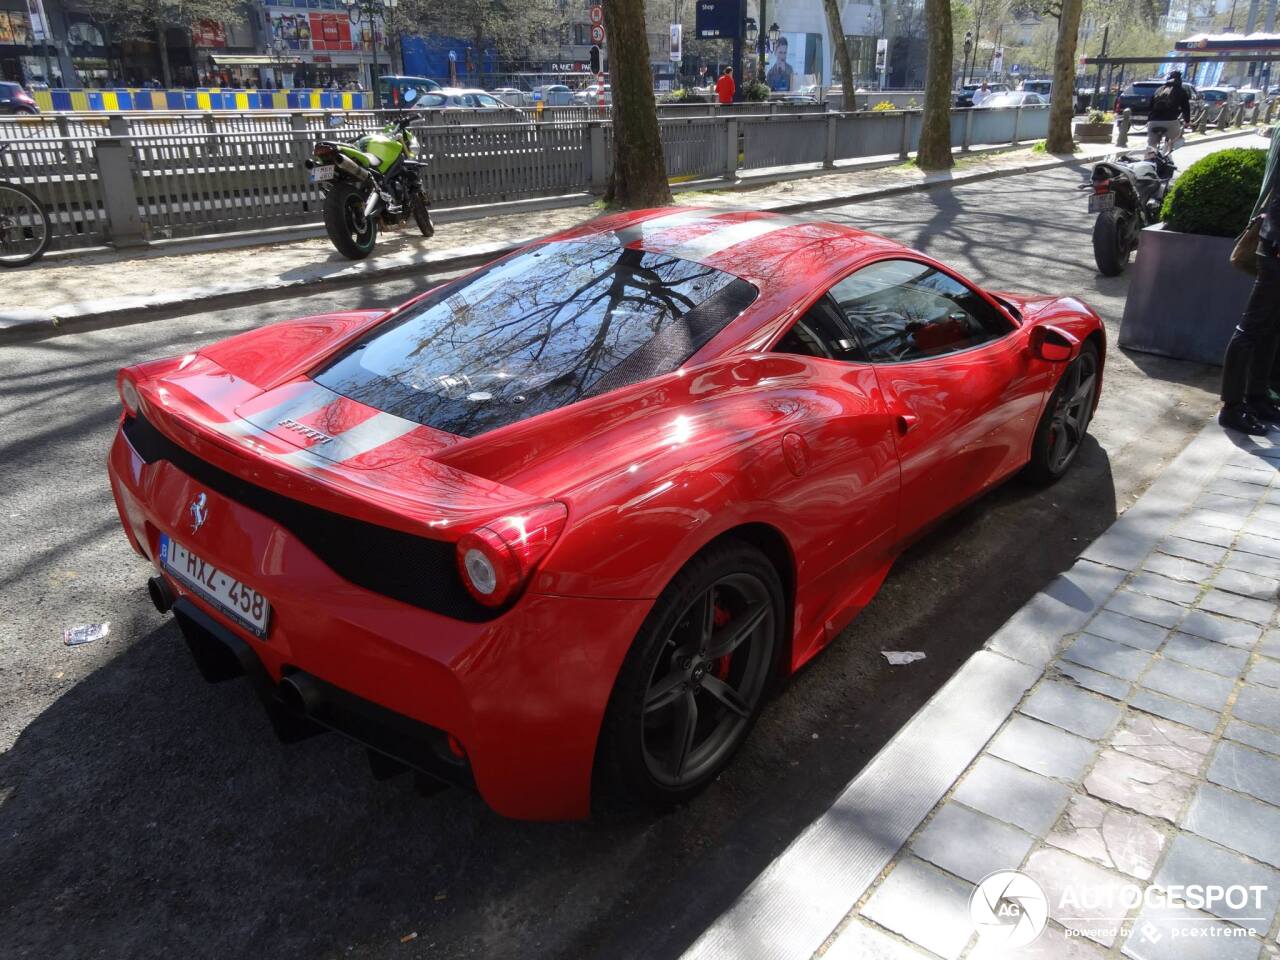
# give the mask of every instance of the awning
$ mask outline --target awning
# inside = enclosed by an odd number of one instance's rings
[[[282,63],[298,63],[302,62],[297,56],[287,55],[279,57],[273,57],[259,54],[255,55],[211,54],[210,59],[219,66],[270,66]]]

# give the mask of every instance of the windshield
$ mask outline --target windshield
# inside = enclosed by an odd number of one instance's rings
[[[624,248],[612,238],[555,242],[537,246],[451,283],[387,326],[379,327],[314,377],[320,385],[372,407],[455,434],[471,436],[626,385],[674,371],[756,298],[753,285],[715,269],[666,255]]]

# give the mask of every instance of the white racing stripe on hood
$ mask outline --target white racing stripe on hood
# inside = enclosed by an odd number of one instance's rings
[[[737,245],[792,226],[801,221],[780,217],[767,217],[738,223],[714,230],[697,238],[662,249],[662,253],[681,259],[700,262]]]
[[[381,412],[352,428],[336,435],[331,442],[278,456],[278,460],[297,466],[321,467],[350,460],[392,441],[418,428],[419,424],[385,412]]]
[[[265,432],[269,432],[284,419],[299,420],[326,407],[339,398],[338,394],[314,382],[294,396],[275,405],[246,415],[240,413],[241,421],[227,424],[222,432],[232,435],[260,435]]]

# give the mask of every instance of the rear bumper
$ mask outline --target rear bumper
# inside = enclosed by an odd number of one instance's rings
[[[344,581],[279,524],[207,489],[165,461],[146,464],[118,432],[109,457],[109,476],[123,525],[134,547],[154,564],[176,598],[174,613],[203,673],[217,680],[224,673],[247,675],[283,740],[296,739],[328,726],[365,744],[377,753],[449,782],[473,786],[498,813],[524,819],[575,819],[589,815],[591,776],[597,735],[618,668],[653,601],[592,599],[528,594],[496,620],[478,623],[456,620],[379,595]],[[272,608],[269,634],[262,639],[251,634],[164,571],[157,556],[160,535],[168,535],[266,597]],[[322,708],[304,711],[282,682],[299,676],[321,694]],[[187,507],[200,492],[206,495],[208,520],[193,532]],[[465,748],[466,761],[460,764],[447,745],[450,734]]]

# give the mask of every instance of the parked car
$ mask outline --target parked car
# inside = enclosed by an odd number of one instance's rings
[[[594,804],[666,806],[687,799],[716,779],[746,738],[776,683],[815,658],[871,600],[896,558],[927,530],[1015,474],[1040,484],[1063,477],[1083,448],[1102,382],[1106,337],[1098,314],[1076,297],[988,292],[927,255],[841,224],[741,211],[665,208],[608,215],[532,244],[391,309],[358,309],[258,327],[179,357],[152,359],[119,371],[120,419],[107,467],[125,536],[150,569],[149,596],[161,612],[172,612],[207,680],[247,675],[283,740],[332,729],[367,745],[377,774],[412,770],[472,789],[504,816],[543,820],[587,817]],[[193,756],[242,731],[197,726],[183,735]]]
[[[514,87],[502,87],[489,91],[493,96],[513,107],[525,107],[531,104],[530,96],[528,92]]]
[[[956,94],[954,103],[956,107],[973,107],[973,94],[982,86],[981,82],[971,82],[963,85],[960,92]],[[989,92],[999,93],[1009,91],[1009,84],[1002,82],[988,83]]]
[[[404,96],[406,89],[413,89],[419,102],[424,94],[441,88],[440,84],[429,78],[417,76],[393,75],[379,76],[378,102],[383,109],[401,109],[409,107],[409,103]]]
[[[1236,88],[1232,86],[1216,86],[1203,88],[1199,93],[1207,106],[1211,106],[1216,109],[1224,103],[1234,107],[1239,102],[1239,98]]]
[[[1249,87],[1241,88],[1237,91],[1237,96],[1246,108],[1252,108],[1258,100],[1264,99],[1265,95],[1261,89]]]
[[[572,96],[572,102],[576,105],[585,105],[589,106],[598,105],[601,88],[601,84],[593,83],[582,89],[574,92]],[[605,83],[603,87],[605,104],[612,104],[611,85]]]
[[[573,104],[573,91],[565,84],[544,84],[533,88],[531,98],[536,103],[539,99],[546,106],[564,106]]]
[[[484,90],[460,88],[439,88],[420,96],[413,105],[413,110],[461,110],[493,112],[507,119],[527,119],[521,111]]]
[[[7,82],[0,82],[0,114],[38,114],[40,111],[33,97],[25,91],[19,83]]]
[[[1117,98],[1115,109],[1117,113],[1129,109],[1134,118],[1145,118],[1149,113],[1152,96],[1166,82],[1162,77],[1131,82]],[[1194,104],[1203,99],[1194,85],[1184,82],[1183,85]]]
[[[1027,79],[1020,82],[1017,90],[1039,94],[1044,97],[1047,101],[1051,93],[1052,81],[1045,79]]]
[[[978,105],[978,109],[993,108],[1004,108],[1037,105],[1045,105],[1050,101],[1039,93],[1023,91],[1009,91],[1001,93],[994,94]]]
[[[769,102],[774,102],[792,104],[814,104],[818,103],[817,99],[811,95],[795,92],[793,93],[785,93],[771,94],[769,98]]]

